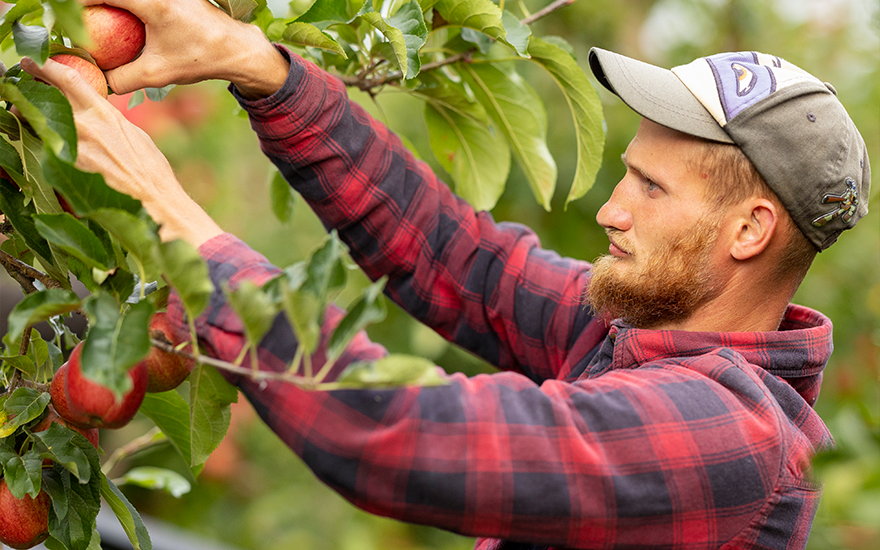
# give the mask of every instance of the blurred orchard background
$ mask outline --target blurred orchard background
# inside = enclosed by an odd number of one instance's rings
[[[538,35],[559,35],[571,43],[585,71],[589,47],[598,46],[669,68],[719,51],[756,50],[779,55],[833,84],[866,139],[874,171],[870,215],[829,250],[819,255],[795,300],[826,313],[835,324],[835,351],[826,371],[823,391],[816,406],[836,438],[838,449],[817,459],[816,474],[826,486],[808,549],[880,549],[880,199],[880,0],[579,0],[532,25]],[[243,549],[358,550],[399,549],[452,550],[471,548],[474,540],[431,528],[408,525],[362,513],[314,479],[305,466],[260,422],[243,398],[234,408],[229,436],[209,460],[197,484],[179,498],[166,492],[126,488],[126,492],[141,513],[169,521],[205,538]],[[291,221],[281,224],[270,209],[269,185],[273,172],[241,112],[221,82],[174,88],[162,103],[147,102],[127,112],[132,121],[150,134],[172,163],[182,184],[226,230],[237,235],[281,267],[302,259],[321,241],[325,231],[301,200]],[[563,204],[575,166],[574,132],[569,113],[558,87],[542,72],[525,73],[546,103],[550,125],[549,146],[559,165],[559,185],[551,212],[545,212],[534,199],[525,179],[515,166],[505,192],[492,214],[497,220],[518,221],[535,228],[545,247],[588,261],[607,250],[607,241],[594,216],[624,172],[620,156],[636,129],[639,118],[612,95],[600,90],[607,126],[606,157],[593,190],[563,211]],[[453,347],[390,305],[388,319],[368,329],[372,338],[393,351],[421,354],[450,370],[477,374],[491,369]],[[431,155],[422,115],[423,104],[389,88],[375,98],[352,91],[351,96],[394,130],[408,136],[420,156],[444,174]],[[150,429],[150,422],[135,421],[121,433],[102,433],[102,448],[110,453],[117,444]],[[4,272],[0,274],[0,305],[3,320],[22,294]],[[158,446],[132,458],[184,469],[169,449]],[[368,281],[357,274],[339,302],[345,304]],[[277,17],[285,16],[288,4],[284,0],[268,0]],[[524,5],[533,13],[550,2],[526,0]],[[7,65],[17,62],[13,48],[3,53]],[[110,97],[124,111],[128,97]]]

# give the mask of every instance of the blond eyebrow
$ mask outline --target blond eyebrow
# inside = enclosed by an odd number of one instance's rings
[[[631,169],[636,171],[645,179],[658,184],[658,181],[643,170],[631,164],[627,161],[626,152],[621,154],[621,160],[627,169]]]

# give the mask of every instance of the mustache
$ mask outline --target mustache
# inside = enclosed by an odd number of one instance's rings
[[[610,241],[616,246],[624,252],[633,256],[634,256],[634,244],[625,236],[623,231],[613,228],[606,228],[605,231]]]

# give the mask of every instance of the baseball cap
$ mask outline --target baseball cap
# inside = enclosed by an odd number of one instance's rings
[[[738,146],[777,195],[803,233],[821,251],[835,242],[842,231],[850,228],[866,214],[870,185],[870,169],[866,145],[854,123],[838,99],[833,87],[779,57],[753,52],[722,53],[698,59],[686,65],[665,69],[599,48],[592,48],[589,57],[590,66],[598,81],[644,118],[678,131],[710,140]]]

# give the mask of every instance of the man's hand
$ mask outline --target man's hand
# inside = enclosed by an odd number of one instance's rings
[[[83,0],[84,6],[103,3],[128,10],[144,22],[146,31],[146,44],[143,52],[136,60],[106,73],[109,86],[117,95],[148,87],[160,88],[170,84],[188,84],[211,79],[227,80],[233,83],[246,98],[255,99],[271,95],[280,88],[286,78],[289,66],[286,60],[266,38],[258,27],[237,21],[206,0]]]
[[[42,68],[30,59],[26,58],[21,61],[21,68],[36,77],[58,88],[65,94],[73,110],[78,139],[77,167],[84,171],[101,173],[110,187],[139,199],[153,219],[161,225],[160,234],[163,240],[183,239],[196,247],[223,231],[187,194],[179,184],[168,162],[146,133],[132,124],[114,107],[97,93],[76,70],[49,59]]]

